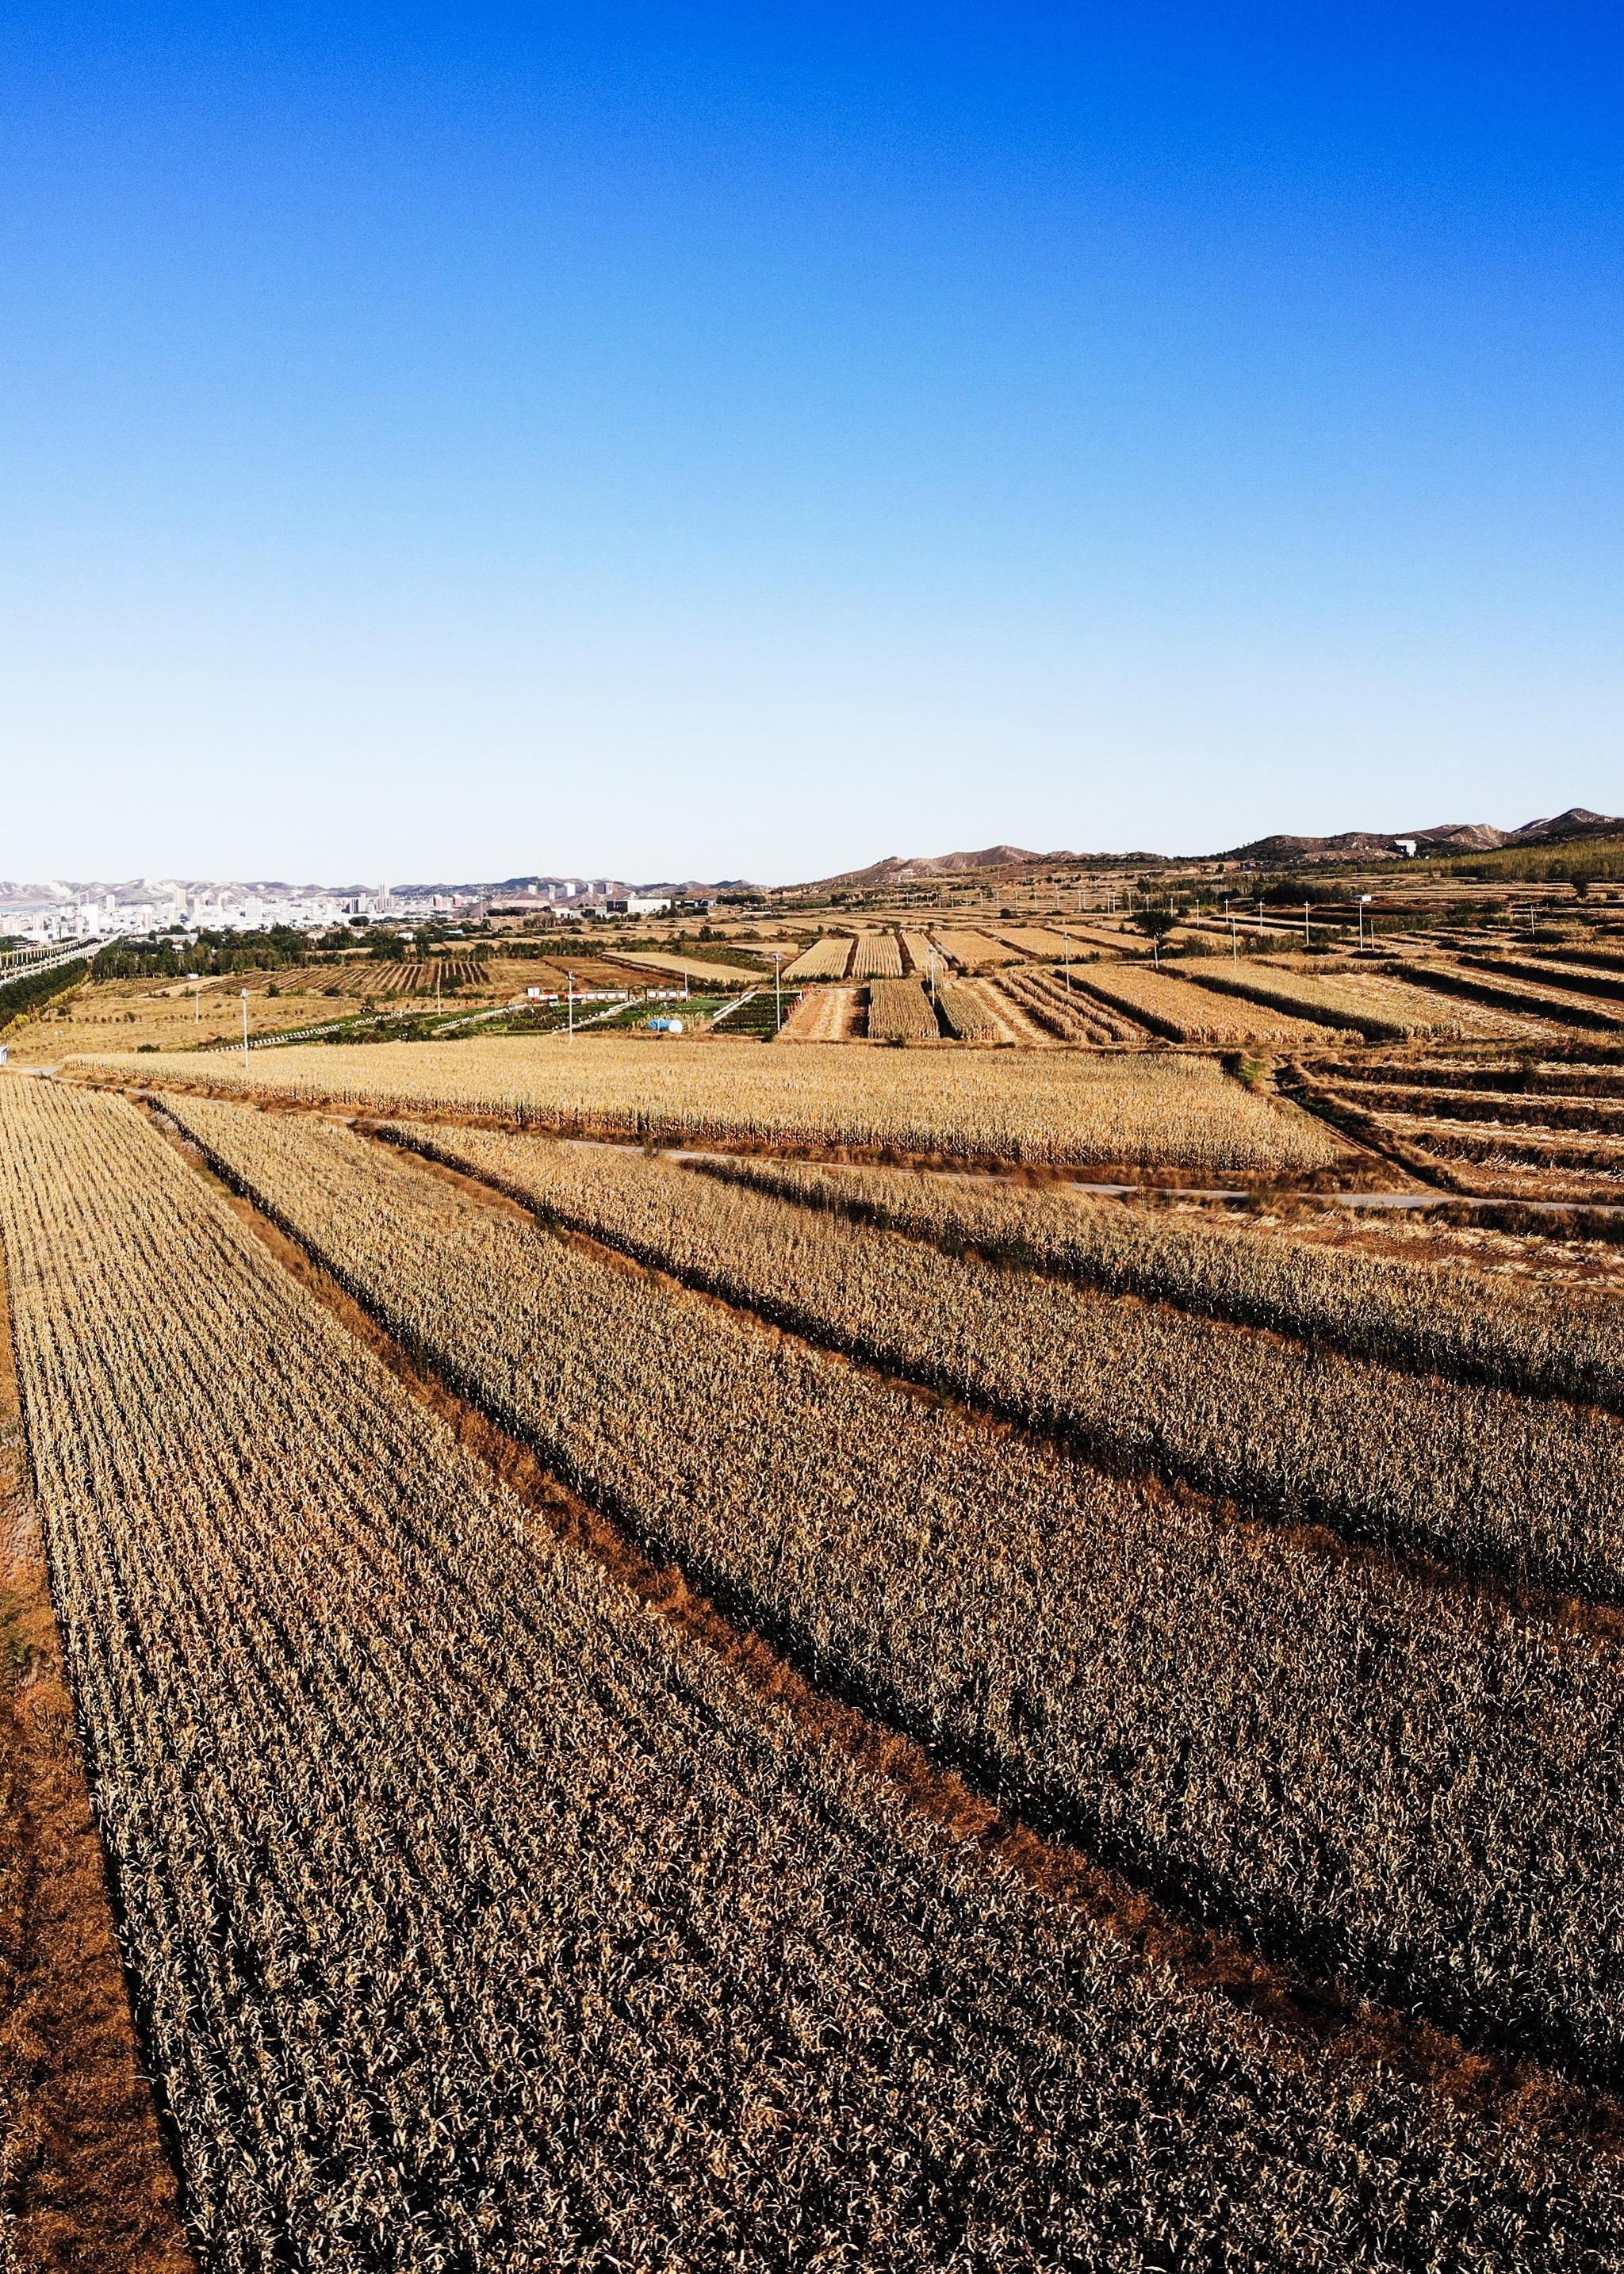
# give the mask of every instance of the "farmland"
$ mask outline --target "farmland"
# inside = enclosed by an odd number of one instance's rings
[[[902,949],[897,935],[888,932],[865,932],[859,934],[853,949],[851,975],[856,980],[879,980],[899,978],[903,975]]]
[[[852,950],[852,942],[849,937],[829,937],[820,940],[784,968],[783,977],[797,983],[815,980],[840,979],[844,977]]]
[[[1344,1562],[1270,1529],[1226,1524],[1126,1474],[1064,1457],[1037,1436],[990,1434],[948,1407],[923,1412],[873,1377],[526,1230],[347,1131],[195,1101],[180,1111],[212,1156],[396,1333],[593,1500],[606,1495],[636,1530],[835,1687],[993,1780],[1006,1797],[1225,1922],[1248,1910],[1299,1951],[1456,2027],[1485,2028],[1607,2074],[1624,2052],[1624,2011],[1613,1987],[1618,1899],[1604,1837],[1624,1706],[1591,1640],[1379,1562]],[[1383,1636],[1381,1687],[1390,1717],[1370,1717],[1369,1637]],[[915,1317],[909,1284],[883,1254],[895,1306]],[[1582,1871],[1550,1872],[1552,1843],[1586,1858]],[[1509,1722],[1491,1704],[1510,1684],[1522,1705]]]
[[[1301,1175],[1332,1170],[1345,1148],[1318,1123],[1227,1078],[1216,1060],[1196,1056],[970,1053],[918,1059],[906,1052],[767,1049],[744,1058],[697,1047],[653,1057],[645,1044],[605,1039],[586,1054],[564,1040],[501,1040],[405,1047],[284,1049],[248,1062],[223,1054],[201,1072],[209,1087],[376,1111],[449,1111],[573,1133],[692,1143],[698,1141],[837,1145],[875,1151],[1079,1165],[1120,1163],[1265,1175]],[[198,1062],[161,1054],[132,1062],[102,1061],[92,1072],[184,1086],[200,1080]]]
[[[61,2265],[154,2274],[434,2274],[612,2265],[1014,2274],[1093,2267],[1609,2272],[1624,2211],[1624,1263],[1605,1199],[1624,1197],[1624,1065],[1609,1032],[1328,957],[1094,954],[1069,925],[966,920],[929,934],[836,909],[812,954],[839,971],[754,995],[741,1034],[502,1033],[211,1051],[190,990],[99,986],[58,1075],[0,1073],[0,1216],[28,1472],[5,1577],[54,1675],[63,1790],[78,1789],[86,1988],[13,1925],[43,1850],[32,1804],[0,1816],[0,1980],[62,2043],[0,2034],[0,2233],[64,2234]],[[1547,983],[1454,952],[1426,968],[1611,1011],[1567,960]],[[552,955],[466,958],[478,1010],[552,977]],[[686,941],[646,959],[649,976],[702,975]],[[249,1017],[321,1000],[297,971]],[[389,964],[356,956],[325,984],[388,985]],[[0,1721],[0,1799],[19,1785]]]
[[[1304,1018],[1279,1009],[1264,1010],[1245,1002],[1224,1004],[1182,976],[1122,962],[1102,970],[1091,967],[1075,976],[1074,986],[1115,1011],[1123,1012],[1150,1031],[1176,1042],[1210,1045],[1261,1043],[1299,1047],[1319,1039],[1322,1030]]]
[[[878,979],[870,986],[868,1026],[871,1038],[890,1041],[935,1039],[939,1031],[937,1018],[925,989],[918,979]]]
[[[661,1600],[483,1464],[128,1103],[12,1082],[0,1091],[6,1147],[0,1202],[38,1480],[100,1818],[120,1877],[125,1948],[200,2248],[222,2269],[696,2263],[720,2248],[743,2264],[971,2270],[1152,2258],[1169,2230],[1266,2263],[1283,2218],[1301,2266],[1410,2266],[1421,2250],[1467,2269],[1601,2264],[1621,2207],[1611,2157],[1383,2059],[1356,2014],[1305,2035],[1265,1975],[1163,1927],[1097,1869],[1043,1886],[964,1796],[958,1834],[840,1734],[863,1726]],[[639,1444],[705,1442],[739,1399],[678,1389],[661,1339],[709,1353],[704,1381],[767,1368],[777,1409],[835,1396],[834,1432],[797,1495],[838,1522],[844,1468],[879,1486],[891,1455],[864,1438],[880,1419],[961,1524],[983,1481],[1008,1489],[997,1442],[508,1223],[361,1141],[240,1116],[272,1149],[311,1148],[308,1201],[359,1284],[366,1265],[343,1227],[351,1163],[388,1200],[389,1225],[451,1243],[453,1276],[521,1254],[561,1299],[607,1304],[601,1349],[532,1311],[527,1348],[561,1385],[650,1366],[642,1412],[598,1396],[579,1410],[626,1423],[625,1444],[585,1436],[580,1465],[614,1457],[626,1502],[658,1489]],[[721,1526],[753,1464],[713,1476],[706,1522]],[[453,1294],[439,1279],[424,1290],[419,1340]]]
[[[1006,945],[993,935],[973,931],[938,930],[931,933],[931,938],[940,957],[953,968],[970,975],[993,969],[1020,960],[1020,951]]]

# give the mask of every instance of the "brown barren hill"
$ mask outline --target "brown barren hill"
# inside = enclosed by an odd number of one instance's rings
[[[28,1491],[7,1306],[0,1299],[0,2263],[9,2274],[192,2274],[196,2267],[178,2213],[178,2195],[137,2045],[110,1908],[102,1850],[93,1822],[37,1526]]]

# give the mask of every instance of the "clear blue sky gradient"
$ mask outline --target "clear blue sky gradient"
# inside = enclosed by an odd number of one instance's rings
[[[1624,18],[1602,8],[917,5],[491,7],[0,8],[0,731],[5,759],[0,875],[246,873],[415,879],[548,870],[795,878],[895,852],[982,844],[1212,848],[1267,828],[1393,827],[1623,803]]]

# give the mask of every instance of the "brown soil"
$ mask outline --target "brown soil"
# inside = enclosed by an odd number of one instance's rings
[[[857,1033],[863,990],[852,985],[810,985],[785,1021],[776,1041],[785,1043],[809,1042],[836,1043],[853,1040]]]
[[[176,2180],[166,2156],[151,2088],[143,2074],[114,1926],[102,1849],[93,1819],[39,1534],[27,1492],[8,1314],[0,1303],[0,2215],[12,2224],[0,2241],[0,2259],[18,2274],[191,2274],[196,2264],[181,2225]]]

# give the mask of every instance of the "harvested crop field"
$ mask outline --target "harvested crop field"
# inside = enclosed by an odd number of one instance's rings
[[[604,1038],[582,1050],[562,1039],[502,1038],[449,1043],[283,1049],[245,1064],[223,1054],[208,1061],[202,1081],[226,1093],[330,1102],[346,1110],[409,1112],[424,1109],[548,1127],[564,1133],[693,1141],[831,1147],[1061,1165],[1121,1163],[1241,1175],[1288,1176],[1331,1171],[1346,1155],[1343,1142],[1313,1119],[1228,1077],[1216,1058],[1167,1053],[1099,1058],[1076,1052],[972,1053],[767,1048],[746,1057],[698,1043],[657,1052],[641,1043]],[[200,1083],[197,1060],[162,1055],[79,1062],[91,1079],[180,1088]]]
[[[1123,962],[1103,969],[1092,965],[1072,975],[1073,987],[1105,1004],[1109,1009],[1128,1014],[1150,1031],[1176,1043],[1221,1046],[1260,1043],[1283,1047],[1304,1047],[1324,1039],[1325,1029],[1290,1013],[1240,1002],[1223,1004],[1184,976]]]
[[[970,975],[1001,968],[1021,960],[1019,952],[1008,946],[992,934],[970,930],[938,930],[929,935],[940,955],[951,968]]]
[[[0,1202],[34,1467],[95,1806],[118,1880],[124,1953],[197,2240],[211,2274],[305,2263],[352,2274],[478,2263],[700,2263],[717,2229],[748,2213],[741,2268],[814,2262],[971,2274],[1164,2250],[1152,2235],[1250,2237],[1259,2157],[1297,2206],[1293,2263],[1409,2267],[1417,2230],[1450,2267],[1598,2266],[1623,2203],[1608,2097],[1624,2075],[1624,1879],[1610,1834],[1624,1742],[1613,1658],[1624,1645],[1624,1335],[1607,1305],[1334,1249],[991,1178],[721,1156],[691,1164],[537,1131],[427,1118],[363,1126],[170,1090],[165,1121],[91,1086],[0,1078]],[[952,1051],[658,1052],[616,1042],[345,1051],[442,1091],[445,1065],[555,1068],[554,1115],[620,1111],[616,1071],[678,1139],[721,1084],[735,1135],[841,1085],[842,1114],[998,1108],[1003,1158],[1021,1141],[1013,1100],[1071,1114],[1069,1141],[1122,1146],[1129,1112],[1187,1113],[1181,1150],[1244,1126],[1335,1141],[1198,1056]],[[1098,2142],[1123,2096],[1156,2115],[1157,2155],[1101,2161]],[[1039,2045],[1046,2115],[1028,2127]]]
[[[900,978],[903,975],[901,942],[896,933],[888,932],[859,932],[854,946],[850,975],[855,980]]]
[[[200,2254],[211,2273],[445,2274],[449,2268],[812,2266],[932,2274],[1180,2263],[1273,2267],[1286,2219],[1294,2267],[1595,2272],[1608,2262],[1624,2201],[1601,2107],[1573,2077],[1611,2059],[1609,1864],[1583,1871],[1618,1707],[1599,1645],[1291,1542],[913,1392],[678,1283],[696,1230],[730,1270],[742,1204],[795,1238],[835,1218],[663,1163],[510,1136],[501,1167],[616,1238],[673,1240],[666,1277],[533,1224],[427,1163],[313,1118],[185,1102],[196,1138],[285,1229],[245,1210],[126,1100],[15,1077],[0,1081],[0,1201],[31,1449],[98,1819],[118,1877],[123,1948]],[[1521,2071],[1312,1976],[1316,1953],[1341,1949],[1352,1981],[1566,2065]],[[977,1790],[995,1759],[1002,1805],[1087,1819],[1114,1861],[1054,1846]],[[706,1570],[756,1632],[693,1590]],[[880,1269],[897,1235],[850,1229]],[[650,1563],[626,1525],[684,1560]],[[1265,1899],[1290,1882],[1299,1930]]]
[[[1034,1023],[1056,1040],[1093,1045],[1144,1044],[1152,1039],[1151,1029],[1120,1009],[1107,1004],[1099,994],[1085,992],[1068,968],[1056,971],[1032,968],[1006,972],[1000,980],[1000,988]]]
[[[853,945],[849,937],[830,937],[820,939],[784,968],[782,975],[786,981],[798,983],[817,980],[838,980],[845,975]]]
[[[877,979],[868,990],[867,1030],[870,1039],[882,1041],[912,1041],[936,1040],[940,1032],[937,1017],[925,986],[918,979]]]

